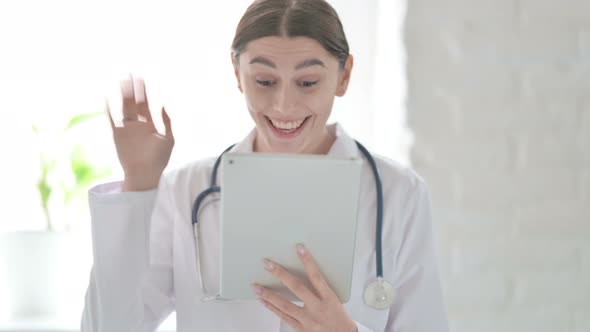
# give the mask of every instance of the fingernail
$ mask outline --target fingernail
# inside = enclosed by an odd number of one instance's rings
[[[302,244],[298,244],[296,245],[297,251],[298,255],[302,257],[304,256],[306,252],[304,246]]]
[[[274,264],[267,259],[264,259],[264,263],[265,267],[266,270],[271,271],[274,269]]]
[[[255,294],[260,295],[262,294],[262,290],[261,287],[260,287],[256,285],[251,285],[252,289],[253,290]]]

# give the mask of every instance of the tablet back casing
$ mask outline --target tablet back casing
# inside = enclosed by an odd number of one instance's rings
[[[328,282],[343,304],[349,301],[352,278],[359,198],[360,178],[362,161],[358,159],[345,159],[328,156],[226,153],[222,161],[221,194],[222,210],[220,292],[222,298],[237,300],[257,299],[250,286],[254,282],[263,285],[294,301],[300,301],[274,277],[264,269],[263,258],[268,258],[278,263],[297,276],[307,281],[303,266],[296,254],[295,245],[302,242],[314,257]]]

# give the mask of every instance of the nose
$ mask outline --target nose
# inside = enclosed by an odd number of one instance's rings
[[[286,84],[277,89],[274,104],[274,108],[276,112],[284,114],[289,114],[294,112],[295,106],[295,92]]]

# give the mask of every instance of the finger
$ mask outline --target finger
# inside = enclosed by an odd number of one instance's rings
[[[123,101],[123,121],[133,121],[137,120],[137,114],[133,82],[132,78],[125,80],[121,82],[121,90]]]
[[[302,328],[302,324],[294,318],[290,316],[283,312],[271,303],[261,299],[260,302],[265,305],[266,308],[270,310],[275,314],[283,321],[290,326],[293,330],[297,331],[301,329]]]
[[[297,254],[304,266],[307,275],[309,280],[322,299],[328,296],[334,295],[333,291],[325,279],[320,269],[315,260],[306,248],[301,244],[297,244]]]
[[[164,107],[162,107],[162,115],[163,121],[165,128],[166,131],[165,136],[171,138],[173,138],[173,134],[172,130],[171,121]]]
[[[302,308],[294,304],[280,296],[274,292],[266,288],[262,287],[258,285],[253,285],[254,290],[259,297],[261,299],[273,305],[282,312],[300,322],[304,320],[304,312]]]
[[[143,79],[136,80],[134,88],[136,89],[135,96],[136,108],[139,116],[145,117],[146,122],[153,124],[151,114],[149,110],[149,106],[147,98],[147,95],[145,87],[145,83]]]
[[[302,300],[305,304],[309,305],[313,305],[319,300],[315,294],[305,285],[304,281],[289,272],[281,266],[266,259],[264,261],[265,265],[265,269],[271,273],[277,278],[294,294]]]

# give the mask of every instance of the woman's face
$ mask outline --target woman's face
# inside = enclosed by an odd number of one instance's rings
[[[327,129],[326,124],[331,112],[335,96],[343,96],[346,91],[353,63],[351,55],[348,60],[344,69],[340,68],[337,58],[330,54],[316,40],[305,37],[290,38],[286,37],[265,37],[249,42],[241,54],[238,63],[232,58],[240,90],[244,93],[249,111],[257,126],[257,135],[253,149],[258,152],[303,153],[327,153],[334,139]]]

